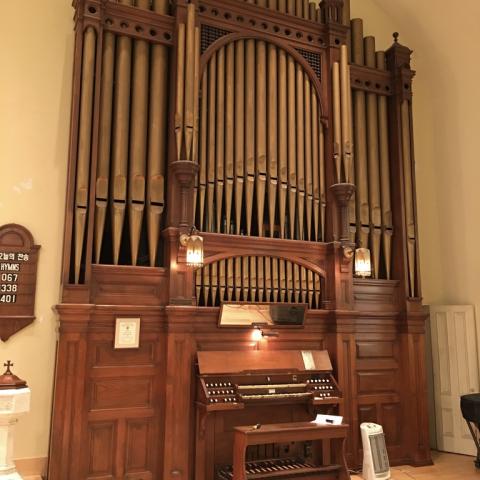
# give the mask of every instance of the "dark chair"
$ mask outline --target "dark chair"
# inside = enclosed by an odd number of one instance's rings
[[[480,393],[476,394],[469,394],[461,397],[461,408],[462,414],[466,421],[477,448],[477,456],[474,462],[477,469],[480,469]]]

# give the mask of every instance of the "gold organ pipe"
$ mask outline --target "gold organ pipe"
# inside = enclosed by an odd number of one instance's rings
[[[75,283],[79,283],[80,272],[86,226],[89,190],[89,181],[91,150],[94,89],[96,38],[96,33],[93,27],[87,27],[84,34],[83,45],[82,72],[82,89],[80,101],[79,135],[78,140],[75,205],[75,256],[74,267]]]
[[[255,52],[255,40],[249,38],[246,42],[245,62],[246,64],[245,72],[246,82],[245,80],[246,103],[245,130],[246,169],[245,175],[246,192],[246,224],[247,230],[246,234],[250,237],[251,233],[253,208],[254,184],[255,184],[255,134],[256,130],[255,111]]]
[[[100,258],[108,203],[109,177],[111,145],[112,115],[113,84],[114,68],[115,46],[115,37],[113,33],[109,32],[105,32],[103,42],[102,75],[100,117],[99,148],[97,165],[96,184],[95,230],[95,259],[96,263],[100,263]]]
[[[205,68],[202,78],[202,83],[201,90],[202,94],[201,101],[201,132],[200,145],[199,178],[199,227],[202,232],[206,226],[204,222],[205,218],[205,207],[207,184],[207,166],[208,160],[207,149],[208,139],[207,116],[208,94],[208,68]]]
[[[319,160],[320,196],[321,208],[320,212],[321,216],[321,237],[324,242],[325,240],[326,214],[327,204],[326,182],[325,175],[325,139],[324,135],[323,124],[320,123],[319,126],[320,137],[319,148]]]
[[[342,153],[342,146],[341,137],[342,133],[341,124],[341,111],[340,88],[340,68],[338,62],[335,62],[333,66],[333,99],[334,121],[334,155],[336,171],[336,182],[339,183],[342,181],[341,171]]]
[[[354,113],[355,135],[354,142],[356,167],[355,165],[356,187],[356,205],[357,233],[359,244],[363,247],[369,247],[369,228],[370,224],[368,175],[367,150],[366,114],[365,93],[356,89],[354,93]],[[352,58],[354,63],[360,65],[364,65],[363,23],[361,19],[353,19],[351,23],[352,39]]]
[[[226,291],[226,260],[221,260],[217,263],[219,263],[219,297],[220,303],[224,300]]]
[[[211,277],[210,281],[212,300],[212,306],[216,306],[216,300],[218,289],[218,262],[215,262],[211,264],[210,273],[211,271]]]
[[[276,10],[278,9],[277,0],[268,0],[268,7],[271,9]]]
[[[293,301],[295,301],[294,298],[293,291],[294,293],[294,278],[293,267],[292,262],[288,261],[286,261],[286,296],[285,301],[289,303]]]
[[[199,144],[199,105],[200,73],[200,29],[199,27],[195,27],[195,38],[194,79],[194,93],[193,97],[194,103],[193,107],[194,117],[193,143],[192,148],[192,161],[198,164],[199,158],[198,152]],[[198,193],[198,174],[196,180],[194,187],[193,210],[193,221],[195,224]]]
[[[410,121],[410,108],[408,100],[404,100],[401,107],[402,121],[402,138],[403,160],[404,183],[405,199],[405,209],[407,233],[407,250],[409,278],[409,292],[411,297],[416,297],[416,280],[415,276],[416,262],[416,239],[414,209],[413,184],[411,150]]]
[[[309,307],[313,309],[314,297],[314,272],[309,270],[307,270],[307,274],[308,292],[308,299]]]
[[[256,3],[258,6],[265,7],[267,6],[267,0],[256,0]]]
[[[344,174],[344,178],[347,183],[351,183],[352,159],[351,115],[350,84],[350,71],[348,61],[348,50],[346,45],[342,45],[341,48],[340,77],[341,101],[341,117],[342,139],[342,145]]]
[[[308,19],[309,19],[309,0],[303,0],[303,18]]]
[[[214,231],[214,205],[215,193],[216,155],[215,157],[216,134],[215,130],[216,124],[216,81],[217,59],[217,55],[215,52],[211,58],[209,63],[208,88],[208,158],[208,164],[207,177],[208,181],[207,192],[207,231],[212,232]]]
[[[296,9],[296,1],[294,0],[287,0],[287,13],[290,14],[295,15]]]
[[[307,303],[308,299],[308,288],[307,269],[301,265],[300,269],[301,281],[301,299],[302,303]]]
[[[272,287],[272,276],[271,257],[266,256],[268,257],[265,257],[264,276],[265,280],[265,289],[266,301],[269,302],[271,301]]]
[[[297,148],[296,152],[297,166],[297,195],[298,225],[299,229],[298,240],[304,240],[304,226],[305,204],[305,139],[304,102],[304,83],[303,70],[300,64],[296,64],[296,76],[297,80],[296,93],[297,130]]]
[[[258,235],[263,237],[265,199],[267,175],[267,146],[266,131],[267,123],[266,100],[266,82],[267,84],[266,71],[267,60],[266,55],[266,45],[264,41],[257,41],[256,50],[257,55],[256,60],[256,140],[255,144],[256,148],[256,191],[257,211]]]
[[[169,0],[153,0],[152,3],[152,11],[153,9],[156,13],[160,13],[166,16],[169,12]]]
[[[293,283],[294,291],[293,302],[295,303],[299,303],[300,299],[301,284],[300,271],[300,267],[297,263],[293,263],[293,269],[294,285]]]
[[[378,135],[379,131],[378,126],[378,105],[376,93],[367,93],[367,127],[368,165],[369,187],[369,198],[371,230],[371,244],[373,263],[373,274],[374,278],[378,279],[379,275],[381,240],[381,227],[382,223],[381,214],[380,185],[379,154]],[[375,44],[374,37],[369,36],[364,39],[365,64],[371,68],[376,68]]]
[[[242,258],[240,257],[235,257],[234,262],[235,260],[235,280],[234,287],[235,297],[236,301],[240,301],[241,296],[242,292]]]
[[[146,168],[147,146],[149,67],[149,44],[143,40],[135,40],[133,46],[133,68],[132,91],[132,100],[130,126],[130,155],[128,189],[128,206],[132,265],[137,265],[138,255],[146,195]],[[137,0],[137,7],[148,10],[151,3],[147,0]]]
[[[233,258],[229,258],[226,262],[227,274],[227,299],[228,301],[232,301],[234,293],[235,280],[234,273],[234,260]]]
[[[205,306],[208,306],[209,302],[210,294],[210,265],[206,265],[203,269],[204,279],[203,277],[204,292]]]
[[[278,181],[278,174],[277,170],[278,164],[278,113],[277,109],[278,105],[277,79],[278,77],[277,50],[276,46],[269,44],[268,47],[268,143],[268,198],[269,220],[269,233],[270,237],[274,237],[276,205]],[[280,114],[284,115],[285,110]]]
[[[388,117],[387,98],[384,96],[378,96],[379,137],[380,156],[381,196],[382,220],[382,230],[383,254],[386,271],[386,278],[391,280],[391,255],[392,247],[393,225],[391,202],[390,179],[390,164],[389,151],[388,128]],[[376,58],[377,68],[381,70],[386,70],[385,56],[385,52],[376,52]]]
[[[168,69],[168,47],[157,44],[151,46],[150,98],[148,159],[147,208],[147,226],[149,249],[150,265],[154,266],[157,258],[158,240],[160,235],[161,221],[165,204],[165,166],[167,162],[166,152],[167,146],[168,83],[165,73]],[[153,3],[154,12],[168,14],[168,0],[158,0]]]
[[[195,286],[197,305],[201,304],[200,303],[200,299],[202,291],[203,286],[202,279],[203,272],[203,268],[195,271]]]
[[[254,302],[256,301],[257,287],[257,275],[256,262],[256,258],[255,256],[251,256],[250,258],[249,256],[250,262],[250,274],[249,278],[251,297],[251,301]]]
[[[312,122],[312,169],[313,193],[313,210],[314,220],[313,225],[314,237],[314,241],[319,241],[321,238],[321,232],[319,231],[321,223],[320,187],[320,179],[319,170],[320,166],[319,149],[320,134],[319,131],[319,117],[317,97],[314,89],[312,87],[310,95]]]
[[[314,280],[315,298],[316,308],[319,309],[321,308],[321,279],[320,275],[316,274],[314,274]]]
[[[235,234],[241,234],[241,222],[244,184],[245,158],[245,82],[244,73],[245,59],[244,55],[245,51],[245,47],[244,40],[240,40],[235,43],[235,114],[235,227]]]
[[[117,37],[115,90],[114,101],[114,129],[113,136],[112,169],[113,182],[112,189],[112,228],[113,250],[113,264],[118,265],[127,197],[127,182],[130,104],[131,64],[131,53],[132,43],[131,39],[125,36]]]
[[[234,178],[234,101],[235,65],[235,43],[229,43],[226,48],[226,113],[225,160],[225,199],[226,221],[226,228],[225,233],[233,233],[231,230],[231,219],[233,200]]]
[[[264,258],[259,256],[258,258],[257,256],[257,279],[258,297],[258,301],[263,303],[264,299],[265,286],[264,265]]]
[[[240,258],[242,258],[242,275],[241,280],[243,295],[243,301],[248,301],[249,297],[249,286],[250,282],[249,263],[249,257],[245,256]]]
[[[216,226],[215,232],[220,233],[222,230],[222,209],[224,190],[224,167],[225,127],[225,47],[221,47],[217,53],[216,97],[216,122],[215,151],[216,155],[215,162],[216,167],[215,190]]]
[[[282,13],[286,13],[287,11],[287,0],[278,0],[278,10]]]
[[[187,7],[186,45],[185,56],[185,70],[184,87],[185,89],[184,98],[185,109],[184,120],[185,160],[192,161],[192,148],[194,139],[195,119],[194,106],[197,99],[194,97],[195,93],[195,66],[196,62],[195,57],[195,5],[191,2]]]
[[[303,0],[296,0],[295,3],[295,15],[298,17],[302,17],[303,15]]]
[[[316,20],[317,8],[315,3],[311,2],[309,4],[309,20],[314,21]]]
[[[276,257],[271,259],[272,265],[272,272],[273,294],[273,302],[278,302],[279,300],[279,296],[281,296],[281,292],[279,280],[279,261]]]
[[[185,86],[184,82],[185,78],[185,24],[179,24],[178,28],[177,47],[177,74],[176,95],[175,126],[175,131],[177,151],[177,160],[181,160],[182,148],[182,144],[184,121],[184,96],[185,92],[184,90]]]
[[[312,238],[312,225],[313,203],[313,198],[312,149],[312,116],[311,93],[312,89],[308,75],[304,72],[304,104],[305,126],[305,134],[304,138],[305,148],[305,185],[306,201],[307,239],[309,242]]]
[[[281,302],[285,302],[286,298],[288,299],[286,289],[286,265],[285,260],[281,259],[278,260],[279,264],[279,282],[280,300]]]
[[[278,148],[277,152],[278,156],[279,208],[280,234],[280,238],[286,238],[285,232],[286,224],[286,211],[288,187],[288,134],[289,136],[287,121],[287,60],[286,53],[283,49],[279,49],[278,52],[278,140]]]

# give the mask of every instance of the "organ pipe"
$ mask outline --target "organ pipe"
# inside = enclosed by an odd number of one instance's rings
[[[88,206],[90,164],[91,152],[92,130],[92,122],[94,87],[95,63],[96,41],[96,32],[92,27],[88,27],[84,33],[83,46],[82,73],[82,90],[80,102],[80,112],[78,145],[75,200],[75,254],[74,269],[75,283],[79,282],[80,273],[87,218]]]
[[[231,220],[233,200],[234,182],[234,132],[235,128],[234,117],[234,106],[235,108],[234,95],[235,63],[235,43],[230,43],[226,48],[226,106],[225,161],[225,194],[226,228],[225,233],[234,233],[231,230]]]
[[[380,161],[381,189],[382,228],[383,255],[387,280],[391,278],[391,256],[393,229],[390,183],[390,159],[389,155],[388,122],[387,98],[384,96],[378,96],[379,137]],[[383,71],[386,69],[385,56],[385,52],[376,52],[376,65],[378,69]]]
[[[413,184],[411,149],[411,138],[410,133],[411,129],[410,120],[410,108],[408,100],[404,100],[401,107],[403,163],[404,184],[405,198],[405,216],[407,231],[407,252],[408,268],[409,292],[411,297],[416,297],[416,279],[415,275],[416,267],[416,238],[414,209]]]
[[[150,98],[148,148],[147,168],[148,172],[146,214],[147,212],[147,232],[149,248],[149,259],[151,267],[156,264],[158,252],[158,239],[160,235],[161,222],[165,206],[165,171],[167,142],[168,83],[165,73],[168,67],[168,48],[163,45],[156,44],[151,46]],[[158,0],[153,2],[153,8],[156,13],[168,14],[168,0]]]
[[[367,140],[368,164],[369,204],[371,229],[370,234],[370,244],[372,252],[373,266],[373,274],[374,278],[378,278],[380,261],[381,232],[380,177],[379,165],[378,126],[378,108],[377,95],[374,93],[367,93],[366,105],[367,119]],[[367,67],[376,68],[375,43],[375,39],[370,36],[364,39],[365,63]]]
[[[111,143],[113,86],[114,76],[115,42],[115,38],[113,34],[109,32],[105,32],[103,42],[102,74],[100,120],[100,127],[98,157],[97,163],[96,186],[95,225],[95,259],[96,263],[100,263],[100,258],[103,241],[104,231],[108,205]]]
[[[132,90],[132,100],[130,126],[130,140],[128,190],[128,204],[130,235],[131,255],[133,265],[137,264],[138,253],[145,205],[146,183],[147,132],[148,112],[148,104],[149,46],[145,40],[135,40],[133,44],[133,67]],[[137,7],[144,9],[149,9],[149,0],[137,0]]]
[[[235,225],[236,223],[235,233],[240,235],[244,188],[245,168],[245,82],[244,76],[240,72],[245,72],[245,45],[244,40],[239,40],[235,45],[235,71],[239,73],[236,77],[235,90],[235,101],[236,105],[235,112]]]
[[[127,199],[127,179],[128,171],[130,112],[131,76],[132,46],[132,40],[124,35],[117,38],[115,87],[114,106],[114,125],[112,155],[112,185],[111,202],[113,257],[113,264],[118,265]]]
[[[356,196],[355,194],[356,204],[357,238],[360,245],[367,248],[369,244],[370,217],[369,202],[368,167],[367,144],[366,117],[366,109],[365,92],[359,90],[355,90],[353,98],[353,106],[355,130],[355,136],[354,141],[356,166],[355,170]],[[351,23],[352,30],[352,58],[354,63],[358,65],[364,65],[363,23],[361,19],[353,19]]]

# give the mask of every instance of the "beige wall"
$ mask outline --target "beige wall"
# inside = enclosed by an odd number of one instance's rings
[[[47,455],[56,336],[56,318],[50,307],[58,301],[63,224],[73,43],[72,12],[69,0],[24,0],[20,2],[2,2],[0,20],[0,57],[2,72],[0,76],[0,223],[16,222],[27,226],[41,246],[35,323],[0,347],[0,362],[10,358],[16,363],[15,371],[28,381],[33,390],[32,411],[19,425],[16,456],[21,458]],[[480,290],[476,287],[480,277],[480,249],[477,244],[480,234],[480,166],[478,141],[480,121],[480,96],[476,91],[476,83],[480,77],[480,63],[470,63],[477,55],[476,21],[480,18],[480,1],[466,0],[461,10],[446,0],[352,0],[352,15],[365,18],[365,34],[376,34],[378,48],[389,47],[393,30],[401,31],[400,40],[415,50],[414,65],[418,72],[415,82],[415,117],[418,200],[424,300],[429,303],[463,303],[480,304]]]
[[[62,243],[71,84],[73,43],[72,22],[73,11],[68,0],[23,0],[10,2],[1,1],[0,9],[0,225],[12,222],[23,224],[33,233],[36,242],[42,246],[39,259],[35,322],[5,343],[0,342],[0,364],[10,358],[15,364],[14,371],[27,381],[32,390],[32,411],[19,423],[15,454],[19,458],[47,456],[56,340],[56,318],[52,308],[58,301]]]
[[[414,90],[417,191],[423,294],[426,304],[469,304],[480,305],[480,291],[477,287],[480,276],[480,249],[477,242],[480,237],[480,164],[478,143],[480,123],[480,94],[478,88],[480,65],[478,61],[478,22],[480,18],[480,2],[476,0],[465,0],[460,8],[448,0],[352,0],[352,15],[364,17],[367,33],[375,33],[380,49],[391,45],[391,34],[395,29],[401,33],[400,40],[414,50],[414,67],[417,71]]]

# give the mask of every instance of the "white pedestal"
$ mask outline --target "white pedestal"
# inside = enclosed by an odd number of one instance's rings
[[[14,437],[15,433],[15,426],[21,416],[30,410],[30,399],[31,393],[29,388],[16,389],[0,390],[0,480],[22,480],[22,477],[17,473],[13,458]]]

